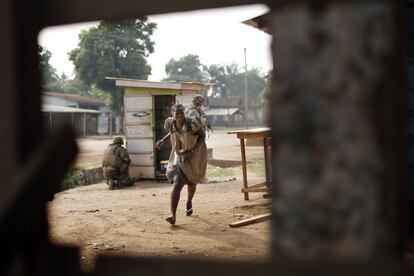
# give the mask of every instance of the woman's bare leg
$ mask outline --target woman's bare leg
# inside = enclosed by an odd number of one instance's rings
[[[193,213],[192,206],[192,200],[195,194],[196,190],[196,185],[188,185],[188,196],[186,206],[186,215],[189,216]]]
[[[176,216],[176,212],[180,197],[180,194],[182,189],[184,185],[181,180],[182,179],[175,175],[173,187],[171,194],[171,207],[170,205],[171,212],[171,216],[165,219],[171,224],[175,224]]]

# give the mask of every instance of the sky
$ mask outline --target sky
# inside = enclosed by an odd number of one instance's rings
[[[246,59],[248,68],[261,67],[263,74],[272,69],[272,64],[270,48],[271,36],[259,30],[241,23],[243,21],[265,13],[269,10],[265,5],[251,5],[238,7],[215,9],[148,16],[150,21],[157,23],[157,27],[151,39],[155,42],[154,52],[147,59],[152,68],[152,74],[148,80],[159,81],[165,77],[165,66],[170,59],[178,59],[188,54],[194,54],[200,56],[200,62],[205,65],[218,64],[227,64],[236,63],[243,67],[245,62],[244,49],[246,47]],[[95,26],[97,22],[84,23],[50,27],[43,30],[39,35],[38,40],[39,44],[47,48],[52,54],[50,64],[57,69],[59,75],[64,72],[68,77],[73,77],[73,65],[68,58],[68,52],[77,47],[79,31]]]

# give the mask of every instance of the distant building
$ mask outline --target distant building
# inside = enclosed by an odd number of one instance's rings
[[[235,98],[226,99],[208,98],[208,104],[205,110],[208,119],[212,126],[224,126],[229,127],[238,126],[242,126],[245,124],[244,117],[245,119],[244,108],[244,100]],[[265,111],[263,103],[258,99],[250,99],[248,103],[248,124],[252,126],[265,125]]]
[[[235,107],[227,108],[223,107],[219,107],[217,108],[209,108],[204,110],[208,120],[211,126],[240,126],[244,121],[244,112],[239,109],[240,108]]]
[[[45,104],[63,106],[78,108],[98,110],[107,110],[107,104],[102,100],[89,97],[76,94],[61,93],[51,92],[43,92],[42,97],[42,103]]]
[[[42,97],[42,110],[45,124],[47,129],[52,129],[64,124],[72,126],[76,134],[81,136],[105,134],[112,134],[112,122],[111,113],[109,108],[104,101],[85,96],[74,94],[47,92],[43,92]]]

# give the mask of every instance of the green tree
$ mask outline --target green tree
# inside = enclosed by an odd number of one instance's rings
[[[252,68],[245,72],[241,72],[238,66],[233,64],[226,67],[226,93],[229,98],[233,98],[244,99],[245,87],[245,75],[246,73],[247,83],[248,97],[251,99],[256,98],[259,96],[265,85],[265,80],[261,73],[259,68]]]
[[[166,64],[165,69],[167,76],[163,81],[180,81],[197,82],[201,82],[205,80],[205,76],[202,70],[204,66],[200,62],[198,55],[189,54],[177,60],[172,59]]]
[[[89,96],[93,98],[104,100],[105,102],[108,106],[112,105],[112,98],[110,93],[104,91],[99,89],[94,85],[93,85],[89,93]]]
[[[58,77],[56,69],[52,66],[51,66],[49,62],[52,55],[50,51],[46,48],[39,45],[38,47],[39,61],[39,67],[41,72],[41,76],[42,80],[41,79],[42,88],[46,86],[56,82],[57,81],[59,77]]]
[[[224,66],[216,64],[215,64],[207,66],[203,66],[203,70],[205,73],[206,77],[205,81],[216,84],[217,85],[213,87],[211,96],[215,98],[227,98],[226,82],[227,78],[225,68]]]
[[[241,98],[241,96],[244,90],[244,81],[243,76],[240,72],[239,66],[237,64],[233,63],[225,66],[226,82],[225,81],[226,91],[226,96],[229,98]]]
[[[44,86],[43,91],[55,92],[64,93],[76,94],[88,96],[92,96],[90,94],[91,87],[87,85],[86,85],[80,80],[76,78],[72,79],[69,79],[64,73],[59,77],[57,77],[57,80]]]
[[[207,76],[206,81],[218,84],[213,90],[213,97],[226,99],[227,98],[244,99],[245,87],[245,81],[244,77],[246,73],[241,71],[238,65],[234,63],[227,65],[212,65],[204,67],[204,71]],[[248,95],[250,99],[258,97],[266,85],[266,81],[259,68],[251,68],[247,73]]]
[[[71,93],[78,94],[86,96],[90,96],[91,86],[87,85],[81,80],[80,79],[75,77],[74,79],[67,79],[63,80],[64,74],[63,73],[61,77],[64,87],[64,93]]]
[[[75,72],[77,77],[89,86],[95,85],[97,89],[103,90],[111,93],[113,106],[116,111],[120,111],[123,96],[122,90],[116,87],[114,81],[106,80],[105,77],[118,77],[140,79],[147,79],[151,72],[151,67],[147,62],[146,57],[154,51],[154,43],[151,39],[152,34],[156,28],[156,24],[148,21],[146,17],[138,19],[123,20],[118,22],[112,23],[101,21],[98,26],[82,31],[79,37],[78,47],[73,50],[68,54],[75,67]]]
[[[247,72],[248,94],[249,98],[256,98],[260,97],[260,95],[266,84],[266,82],[265,75],[261,73],[261,69],[259,68],[253,67],[247,71]],[[242,76],[244,80],[244,75],[245,73],[243,71]],[[243,87],[244,89],[244,85],[243,83]]]
[[[260,95],[261,100],[264,104],[268,103],[270,93],[272,85],[272,71],[270,71],[266,74],[265,79],[265,86],[261,92]]]

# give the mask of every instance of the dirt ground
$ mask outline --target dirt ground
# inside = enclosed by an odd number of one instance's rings
[[[136,182],[135,186],[117,190],[109,191],[104,183],[72,189],[56,194],[48,209],[52,241],[58,244],[75,245],[81,248],[81,262],[85,270],[92,270],[96,256],[104,254],[118,254],[137,257],[144,256],[172,256],[177,257],[253,261],[264,261],[268,255],[270,239],[270,220],[237,228],[230,228],[229,223],[269,212],[270,200],[264,199],[262,193],[250,193],[250,201],[245,201],[241,190],[242,180],[240,167],[231,168],[236,179],[230,181],[225,177],[210,178],[210,184],[199,184],[193,203],[194,214],[188,218],[185,214],[186,186],[182,192],[177,214],[177,224],[173,226],[164,221],[169,212],[171,185],[167,183],[145,182]],[[213,157],[219,159],[240,160],[240,150],[237,137],[228,135],[224,131],[212,135],[208,141],[208,146],[213,148]],[[102,151],[110,140],[88,140],[78,140],[81,150],[77,160],[78,163],[92,163],[100,160]],[[263,160],[263,149],[259,147],[249,147],[247,153],[249,160]],[[249,178],[252,183],[263,179],[251,172]]]

